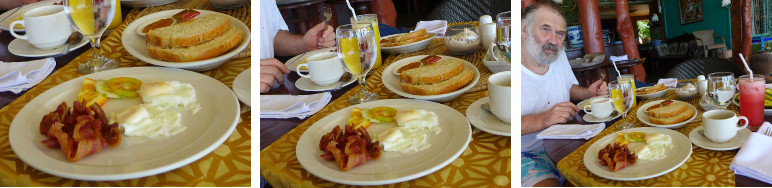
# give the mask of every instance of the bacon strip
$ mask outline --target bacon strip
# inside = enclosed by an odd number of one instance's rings
[[[330,161],[334,160],[342,171],[346,171],[363,164],[371,159],[376,160],[381,156],[381,147],[379,146],[379,142],[371,142],[371,139],[365,128],[360,128],[355,131],[351,125],[346,125],[343,131],[338,127],[336,127],[329,133],[322,136],[319,146],[321,150],[326,152],[320,156],[325,160]]]
[[[604,166],[608,166],[611,171],[615,172],[621,169],[636,163],[637,157],[634,153],[632,153],[626,145],[621,145],[614,143],[613,145],[609,144],[598,152],[598,159],[601,161],[598,163]]]
[[[115,147],[119,145],[122,139],[121,134],[117,123],[105,126],[107,124],[107,120],[101,108],[97,105],[93,105],[87,108],[77,101],[73,103],[72,111],[67,107],[66,103],[62,103],[56,110],[43,117],[40,126],[40,130],[41,134],[47,136],[46,140],[40,142],[48,148],[61,148],[68,160],[72,162],[76,161],[100,151],[106,146]]]

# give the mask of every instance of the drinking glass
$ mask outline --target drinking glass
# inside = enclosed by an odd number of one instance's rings
[[[622,130],[634,127],[634,124],[627,122],[626,119],[627,112],[629,111],[632,106],[634,99],[632,86],[629,81],[621,81],[616,80],[610,82],[608,87],[613,106],[616,111],[622,114],[623,118],[621,123],[616,126],[616,130]]]
[[[511,10],[506,12],[502,12],[497,15],[497,21],[496,38],[495,43],[498,50],[504,54],[506,62],[510,63],[511,59]]]
[[[356,18],[352,17],[350,19],[351,23],[363,23],[372,24],[373,29],[375,34],[376,46],[377,50],[375,50],[377,54],[377,57],[375,63],[372,68],[376,69],[381,66],[382,62],[382,59],[380,47],[380,35],[377,14],[365,14],[361,15],[357,15]]]
[[[378,100],[379,96],[366,90],[365,79],[366,76],[376,61],[377,55],[375,51],[377,50],[375,36],[372,24],[356,23],[338,26],[336,32],[336,37],[338,48],[338,55],[345,70],[351,73],[361,86],[358,93],[348,98],[349,104],[358,104],[370,101]]]
[[[92,58],[86,62],[78,65],[78,71],[82,74],[88,74],[105,70],[114,69],[118,67],[119,63],[113,60],[105,58],[101,53],[100,42],[100,38],[113,19],[116,11],[117,4],[116,0],[66,0],[64,3],[64,10],[72,26],[85,37],[89,40],[92,47]]]
[[[729,72],[716,72],[708,75],[708,79],[709,85],[708,89],[707,94],[712,102],[714,104],[720,109],[725,109],[729,104],[733,98],[736,90],[735,87],[735,81],[733,73]]]

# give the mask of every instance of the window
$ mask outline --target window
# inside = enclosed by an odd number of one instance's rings
[[[650,36],[649,20],[640,20],[635,23],[637,23],[638,31],[638,41],[640,45],[649,41],[651,37]]]
[[[767,34],[770,32],[772,21],[770,18],[770,6],[772,6],[768,0],[752,0],[752,11],[751,9],[752,15],[752,27],[754,35],[758,35]]]

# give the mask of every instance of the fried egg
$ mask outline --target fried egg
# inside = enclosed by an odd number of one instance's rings
[[[140,88],[139,93],[142,98],[143,104],[138,104],[130,106],[112,115],[112,121],[117,122],[127,136],[141,136],[150,138],[169,137],[182,132],[187,128],[181,122],[183,112],[188,112],[195,113],[201,108],[197,101],[196,92],[191,84],[178,81],[166,81],[144,84]]]
[[[425,110],[411,110],[409,111],[398,112],[395,117],[398,126],[387,129],[379,134],[378,134],[376,138],[383,146],[383,151],[410,152],[415,152],[424,150],[432,146],[428,142],[429,133],[436,135],[442,130],[438,125],[438,116],[433,112]]]
[[[659,134],[648,134],[645,138],[646,144],[637,147],[634,151],[638,158],[642,160],[659,160],[667,157],[666,150],[673,147],[671,138],[669,135]]]
[[[194,112],[198,110],[199,106],[197,99],[195,90],[191,84],[178,81],[163,81],[165,82],[160,82],[144,84],[140,87],[139,93],[144,103],[166,108],[176,108],[180,106],[194,111]]]

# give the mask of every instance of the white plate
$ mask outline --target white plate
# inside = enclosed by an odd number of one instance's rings
[[[15,55],[25,57],[40,57],[58,55],[65,47],[65,45],[55,48],[51,50],[42,50],[35,47],[31,44],[24,40],[16,38],[9,43],[8,48],[9,52]],[[72,51],[76,50],[84,46],[89,43],[88,39],[84,37],[80,42],[70,47],[68,53]],[[77,32],[76,30],[72,32]]]
[[[418,61],[424,58],[429,55],[419,55],[405,58],[392,63],[384,70],[384,73],[388,73],[382,75],[382,83],[391,91],[397,94],[407,98],[435,101],[438,102],[446,102],[454,99],[473,87],[478,81],[480,77],[479,71],[474,65],[469,62],[465,60],[449,56],[439,55],[441,57],[441,61],[451,58],[460,60],[464,61],[466,68],[473,70],[475,76],[474,79],[465,86],[455,91],[448,93],[436,95],[417,95],[408,93],[403,90],[401,86],[401,82],[399,77],[394,74],[387,74],[391,72],[396,68],[401,67],[405,64]]]
[[[44,92],[25,105],[14,118],[9,130],[9,140],[15,154],[26,163],[41,171],[61,177],[80,180],[101,181],[131,179],[163,173],[184,166],[205,156],[221,145],[233,132],[238,121],[240,108],[237,99],[227,86],[208,76],[185,70],[156,67],[135,67],[133,68],[122,68],[95,73],[79,77],[60,84]],[[160,140],[153,140],[142,137],[124,136],[121,144],[115,148],[106,148],[99,152],[75,162],[68,162],[60,148],[50,149],[39,143],[46,138],[39,133],[38,126],[43,116],[54,110],[60,103],[65,102],[71,105],[80,90],[84,78],[107,79],[120,76],[130,76],[141,80],[146,83],[154,81],[177,80],[192,84],[195,89],[201,109],[196,114],[182,113],[182,123],[188,127],[182,133]],[[106,114],[114,113],[130,105],[141,103],[139,98],[132,99],[109,99],[102,108]]]
[[[172,3],[177,1],[179,0],[121,0],[121,5],[127,7],[147,7],[163,5]]]
[[[591,123],[597,123],[610,121],[615,119],[621,116],[621,113],[620,113],[615,110],[614,110],[610,116],[602,119],[597,118],[594,116],[590,114],[586,114],[581,118],[585,121]]]
[[[644,95],[636,95],[637,98],[650,99],[652,99],[664,96],[667,92],[670,89],[664,89],[664,90],[653,93],[651,93]],[[646,88],[652,87],[654,86],[648,86],[650,87],[645,87],[637,88],[636,91]]]
[[[484,97],[469,105],[466,111],[466,116],[472,125],[481,130],[492,134],[504,136],[511,136],[511,129],[512,125],[503,122],[490,112],[482,109],[481,105],[485,103],[489,103],[489,97]]]
[[[664,128],[676,129],[679,128],[695,119],[698,115],[698,112],[696,108],[692,105],[683,101],[673,100],[675,102],[679,102],[686,103],[693,111],[694,109],[694,115],[690,118],[685,121],[679,123],[667,125],[662,125],[653,123],[649,121],[649,114],[644,110],[655,104],[658,104],[666,100],[659,100],[655,101],[652,101],[642,105],[638,109],[636,113],[639,120],[645,124],[655,127]]]
[[[751,131],[747,128],[740,130],[734,138],[725,143],[717,143],[712,141],[706,137],[699,133],[699,131],[703,130],[705,126],[700,126],[690,131],[689,138],[694,145],[707,149],[721,151],[739,149],[747,141],[751,133]]]
[[[322,86],[318,85],[309,79],[308,78],[300,77],[295,83],[295,87],[301,90],[306,91],[324,91],[331,90],[336,88],[340,82],[340,81],[328,86]],[[344,83],[341,87],[344,87],[356,81],[356,79],[355,78],[351,78],[348,82]]]
[[[639,127],[616,132],[605,136],[592,144],[585,152],[583,160],[584,164],[589,171],[594,174],[607,179],[623,181],[627,181],[642,180],[657,177],[673,171],[687,161],[692,152],[692,145],[688,137],[674,130],[650,127]],[[672,140],[673,147],[666,150],[667,157],[659,160],[637,160],[636,164],[628,166],[615,172],[611,172],[607,166],[599,165],[598,152],[609,144],[613,144],[615,141],[619,132],[629,133],[630,132],[643,132],[647,134],[653,134],[657,133],[669,135]],[[633,150],[638,146],[644,143],[631,143],[629,148]]]
[[[292,71],[298,71],[297,67],[301,64],[305,64],[306,63],[305,59],[309,57],[316,54],[324,52],[332,52],[336,51],[337,47],[329,47],[327,48],[319,49],[312,51],[307,52],[293,57],[288,60],[285,63],[288,69]],[[309,71],[307,70],[301,70],[301,72],[306,73]]]
[[[243,34],[242,42],[229,51],[217,57],[204,60],[189,62],[169,62],[156,59],[150,56],[148,52],[144,37],[141,36],[135,32],[136,28],[145,23],[150,21],[154,21],[160,18],[170,17],[175,14],[183,10],[184,9],[174,9],[150,14],[137,19],[128,25],[124,30],[130,32],[123,32],[121,39],[123,46],[127,52],[138,59],[151,64],[160,66],[185,69],[196,71],[204,71],[216,68],[246,48],[250,42],[250,30],[243,22],[231,16],[231,25],[238,29],[242,30]],[[217,12],[195,9],[201,13],[198,17],[209,14],[223,14]]]
[[[471,128],[466,118],[458,111],[445,105],[427,101],[404,99],[389,99],[376,101],[355,105],[342,109],[324,117],[313,124],[301,136],[297,142],[296,153],[299,163],[310,173],[320,178],[337,183],[353,185],[380,185],[408,181],[434,172],[446,166],[460,156],[467,147],[471,139]],[[425,150],[411,153],[383,152],[381,158],[377,160],[369,160],[364,164],[342,172],[334,161],[326,161],[320,157],[324,152],[319,149],[319,143],[322,136],[328,133],[336,126],[343,126],[347,122],[353,107],[370,108],[378,106],[389,106],[399,110],[423,109],[435,112],[439,118],[439,124],[441,131],[439,135],[429,134],[427,139],[431,146]],[[368,131],[370,135],[376,135],[383,130],[397,125],[383,123],[371,125]]]
[[[251,68],[248,68],[237,76],[234,80],[232,86],[233,84],[233,90],[238,99],[242,102],[248,106],[251,106]]]
[[[5,11],[3,14],[0,14],[0,20],[4,20],[0,24],[0,29],[7,31],[10,31],[10,23],[14,21],[13,19],[24,13],[26,11],[39,7],[48,5],[52,5],[55,3],[59,3],[64,1],[62,0],[46,0],[42,1],[22,6],[20,10],[16,11],[19,7]],[[27,31],[24,29],[15,29],[15,31],[23,32]],[[7,1],[9,0],[5,0],[3,1]]]
[[[425,48],[430,44],[432,39],[434,39],[434,36],[433,36],[426,39],[408,44],[399,46],[385,47],[380,46],[383,51],[392,54],[394,54],[412,52],[424,49]],[[408,34],[406,33],[401,33],[399,34],[395,34],[383,37],[382,36],[382,40],[394,37],[401,35]],[[429,34],[436,35],[433,33],[427,33]]]

